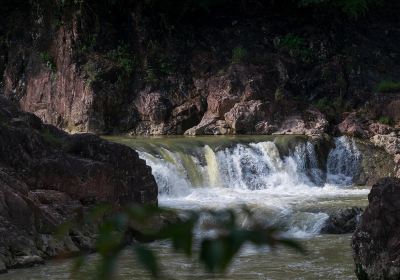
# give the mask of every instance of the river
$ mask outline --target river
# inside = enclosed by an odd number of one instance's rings
[[[299,239],[309,252],[305,256],[287,249],[282,249],[272,252],[267,249],[257,249],[246,245],[232,264],[226,275],[212,277],[203,271],[195,261],[189,260],[170,251],[168,243],[155,243],[151,245],[161,258],[165,273],[176,279],[348,279],[354,279],[350,242],[351,235],[321,235],[319,231],[331,210],[355,206],[366,207],[369,188],[354,186],[352,180],[360,168],[361,155],[354,140],[344,137],[334,139],[335,145],[326,151],[303,136],[222,136],[220,137],[166,137],[152,138],[108,137],[107,139],[133,147],[152,169],[159,187],[159,205],[176,209],[227,208],[237,208],[245,204],[260,218],[270,224],[279,225],[288,236]],[[14,270],[5,275],[0,276],[0,280],[5,279],[68,279],[72,260],[50,261],[45,265],[33,268]],[[147,274],[126,251],[119,261],[119,279],[150,279]],[[89,272],[96,262],[96,254],[84,269]]]

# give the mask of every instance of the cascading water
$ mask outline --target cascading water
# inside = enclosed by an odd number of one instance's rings
[[[316,145],[304,138],[294,138],[285,145],[278,144],[274,139],[258,141],[237,141],[223,145],[201,141],[184,147],[178,144],[168,145],[161,142],[145,147],[138,147],[140,156],[151,166],[159,188],[159,200],[161,205],[177,208],[220,208],[233,207],[243,204],[249,205],[255,209],[260,209],[260,216],[267,217],[269,223],[280,224],[287,228],[288,232],[298,236],[303,236],[309,234],[317,234],[328,215],[316,208],[303,210],[317,201],[322,209],[324,200],[365,194],[367,190],[363,190],[351,188],[353,176],[357,176],[361,157],[353,140],[343,137],[335,138],[335,147],[330,151],[326,164],[321,164],[318,160]]]
[[[360,169],[361,155],[355,143],[354,139],[350,139],[344,136],[335,139],[335,149],[332,149],[328,155],[327,168],[328,177],[327,178],[328,182],[335,184],[344,185],[348,185],[352,183],[354,178],[358,176]]]

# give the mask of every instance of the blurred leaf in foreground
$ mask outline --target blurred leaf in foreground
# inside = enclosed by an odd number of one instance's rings
[[[197,260],[202,264],[208,272],[217,273],[222,273],[226,271],[235,256],[240,250],[244,244],[248,243],[258,247],[267,246],[273,249],[280,245],[288,247],[300,252],[305,252],[301,245],[296,241],[283,236],[280,230],[256,219],[247,207],[242,207],[241,211],[228,210],[208,210],[186,211],[179,213],[172,210],[153,206],[140,206],[136,205],[122,208],[117,210],[107,205],[101,205],[94,210],[89,218],[97,220],[103,216],[104,221],[100,224],[96,245],[96,249],[100,256],[101,260],[96,270],[95,279],[110,280],[115,276],[115,266],[122,250],[128,245],[132,246],[134,254],[140,264],[150,273],[153,278],[161,278],[162,274],[157,256],[145,243],[132,242],[132,236],[140,235],[141,239],[148,241],[166,240],[171,242],[173,251],[182,253],[190,258],[194,253],[198,253]],[[76,272],[83,267],[86,258],[77,258],[74,270]]]

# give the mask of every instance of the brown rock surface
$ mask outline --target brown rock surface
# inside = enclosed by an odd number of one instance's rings
[[[4,263],[6,267],[16,267],[32,265],[41,262],[46,258],[93,248],[95,225],[87,226],[71,231],[69,236],[62,240],[56,239],[52,234],[61,223],[85,212],[95,202],[106,202],[118,205],[129,203],[157,203],[157,186],[149,168],[133,149],[105,141],[94,135],[69,135],[51,126],[42,124],[40,120],[32,114],[19,111],[10,101],[0,96],[0,263]]]
[[[224,115],[226,123],[233,129],[233,132],[238,134],[245,133],[250,133],[255,131],[255,126],[257,122],[265,118],[265,113],[264,104],[259,100],[253,100],[237,103],[236,103],[232,109]]]

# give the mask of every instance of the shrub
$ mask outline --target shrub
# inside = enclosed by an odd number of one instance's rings
[[[233,64],[241,63],[245,61],[248,57],[248,53],[246,49],[240,46],[236,46],[232,51],[232,55],[231,62]]]
[[[395,82],[391,80],[386,80],[382,81],[378,84],[377,89],[378,92],[391,92],[400,91],[400,82]]]

